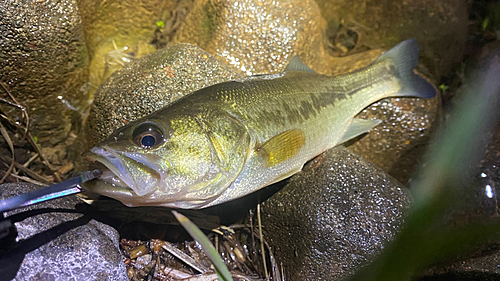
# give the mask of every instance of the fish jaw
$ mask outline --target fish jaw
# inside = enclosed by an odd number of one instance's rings
[[[138,196],[145,196],[154,192],[160,183],[164,181],[164,176],[165,172],[156,165],[146,156],[137,153],[117,151],[107,146],[97,147],[91,148],[90,152],[85,156],[90,160],[99,162],[107,167],[114,176],[109,176],[101,179],[121,188],[129,189]]]

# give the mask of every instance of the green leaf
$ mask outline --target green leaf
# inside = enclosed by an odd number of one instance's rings
[[[488,28],[489,22],[489,18],[488,17],[484,18],[484,19],[482,23],[482,29],[483,31],[486,30],[487,26]]]
[[[439,88],[441,91],[445,91],[450,87],[445,84],[441,84],[440,83]]]

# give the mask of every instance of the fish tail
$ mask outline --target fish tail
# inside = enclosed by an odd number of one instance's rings
[[[432,85],[423,78],[412,71],[416,67],[418,60],[419,48],[415,39],[409,39],[400,43],[379,57],[373,64],[375,64],[383,60],[391,60],[395,67],[398,76],[403,85],[402,89],[396,93],[395,93],[390,96],[413,96],[423,98],[430,98],[435,96],[436,90]]]

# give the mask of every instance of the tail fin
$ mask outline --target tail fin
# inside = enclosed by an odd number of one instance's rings
[[[412,70],[417,66],[419,49],[416,40],[412,39],[408,39],[400,43],[382,55],[373,62],[373,65],[383,60],[391,60],[394,65],[399,76],[403,84],[403,89],[393,96],[412,96],[424,98],[430,98],[435,96],[436,90],[432,85],[423,78],[415,74]]]

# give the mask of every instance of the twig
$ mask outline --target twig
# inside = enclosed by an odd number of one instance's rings
[[[22,106],[15,98],[10,92],[7,88],[4,83],[0,82],[0,85],[13,101],[14,101],[15,105],[7,101],[8,103],[21,109],[23,113],[23,118],[25,115],[26,121],[25,130],[25,134],[28,130],[29,126],[29,116],[27,112],[26,107]]]
[[[48,185],[41,182],[37,181],[25,176],[21,176],[14,174],[12,174],[10,175],[16,178],[20,179],[27,182],[42,186],[48,186]]]
[[[258,252],[256,251],[255,238],[253,234],[253,221],[254,217],[253,215],[253,211],[252,209],[248,212],[250,212],[250,229],[252,241],[252,246],[255,252]],[[256,261],[258,257],[256,255],[255,259]]]
[[[168,251],[168,252],[181,260],[193,268],[197,271],[203,274],[210,272],[212,272],[213,271],[209,269],[195,261],[194,259],[180,250],[173,246],[169,243],[165,241],[164,240],[165,244],[163,246],[164,249]]]
[[[17,107],[22,110],[22,117],[26,119],[26,124],[24,127],[17,122],[5,115],[1,114],[0,116],[7,120],[11,124],[19,129],[23,130],[25,134],[25,137],[39,155],[42,160],[52,172],[54,169],[50,163],[46,158],[42,152],[40,148],[29,131],[28,132],[29,126],[29,116],[26,107],[22,106],[15,98],[10,92],[4,84],[4,83],[0,82],[0,84],[3,89],[14,102],[14,104],[4,99],[0,100],[9,104],[10,105]]]
[[[27,168],[25,167],[21,164],[14,161],[14,167],[24,172],[29,176],[38,181],[46,185],[52,184],[44,178]],[[0,158],[7,162],[10,162],[11,160],[9,156],[3,155],[0,154]]]
[[[39,157],[39,155],[37,152],[36,154],[32,156],[29,160],[24,163],[23,166],[27,168],[35,159]]]
[[[262,231],[262,227],[260,211],[260,202],[257,206],[257,215],[259,232],[259,236],[261,248],[261,252],[262,254],[264,271],[266,280],[269,280],[269,276],[266,263],[265,256],[265,251],[263,237]]]
[[[51,171],[55,171],[53,167],[47,159],[34,139],[30,132],[27,132],[26,134],[26,138],[30,143],[43,161]]]
[[[5,128],[1,122],[0,123],[0,131],[3,136],[7,142],[12,153],[12,158],[10,162],[11,162],[9,168],[5,174],[0,180],[0,183],[3,183],[6,178],[10,175],[14,167],[15,159],[14,161],[15,154],[13,145],[12,141]]]

